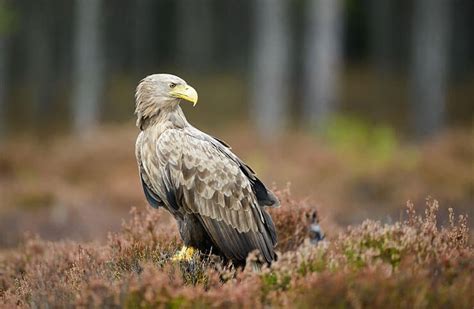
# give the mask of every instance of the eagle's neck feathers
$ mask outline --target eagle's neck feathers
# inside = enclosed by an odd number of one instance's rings
[[[137,126],[143,131],[149,128],[157,126],[169,128],[183,128],[190,125],[187,120],[182,110],[179,105],[174,105],[176,106],[171,106],[157,110],[154,114],[143,115],[138,117],[137,122]]]

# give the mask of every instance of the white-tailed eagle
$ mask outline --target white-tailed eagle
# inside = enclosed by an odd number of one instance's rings
[[[197,92],[183,80],[177,76],[166,74],[154,74],[143,79],[139,84],[136,91],[136,105],[137,125],[141,131],[136,141],[136,154],[141,180],[146,197],[151,206],[157,208],[162,207],[169,211],[177,221],[180,233],[185,246],[220,255],[224,258],[238,264],[244,264],[248,253],[257,249],[268,264],[276,258],[274,250],[277,240],[275,227],[269,214],[265,211],[264,206],[279,206],[279,201],[275,196],[256,176],[252,169],[236,156],[227,144],[193,127],[187,120],[179,104],[184,101],[196,104],[198,99]],[[186,254],[186,248],[181,252]]]

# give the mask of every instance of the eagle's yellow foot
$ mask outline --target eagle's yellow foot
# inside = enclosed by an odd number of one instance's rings
[[[179,251],[172,257],[172,261],[188,261],[192,260],[192,257],[196,251],[197,250],[192,247],[183,246],[180,251]]]

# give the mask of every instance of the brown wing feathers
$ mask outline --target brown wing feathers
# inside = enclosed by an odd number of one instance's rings
[[[230,151],[231,147],[225,142],[215,137],[212,137],[213,141],[210,142],[216,141],[220,144],[216,146],[221,149],[226,155],[236,163],[237,163],[242,172],[247,176],[252,186],[254,192],[260,205],[265,206],[270,206],[279,207],[279,201],[273,193],[267,189],[263,183],[256,177],[256,173],[253,171],[251,167],[246,164],[231,152]]]
[[[250,231],[245,233],[236,232],[236,229],[228,225],[222,221],[213,220],[203,215],[200,219],[211,237],[220,249],[229,259],[241,261],[245,259],[248,253],[256,249],[260,251],[267,262],[271,262],[276,258],[273,249],[274,243],[263,233]]]
[[[251,250],[258,249],[269,263],[274,259],[274,253],[273,248],[276,243],[276,235],[274,226],[269,216],[259,205],[262,199],[258,192],[268,191],[254,175],[247,175],[242,169],[243,163],[236,161],[225,152],[218,148],[224,146],[204,140],[201,135],[197,138],[178,130],[169,130],[160,137],[159,152],[169,157],[166,165],[169,181],[166,185],[167,202],[174,208],[178,206],[180,212],[184,212],[197,214],[209,235],[222,252],[229,258],[235,260],[243,260]],[[166,148],[173,144],[171,140],[180,144],[181,152]],[[252,185],[257,183],[257,193]]]

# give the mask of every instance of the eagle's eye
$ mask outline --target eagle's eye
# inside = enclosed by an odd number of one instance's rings
[[[175,83],[171,83],[170,82],[169,87],[172,88],[176,87],[177,84]]]

